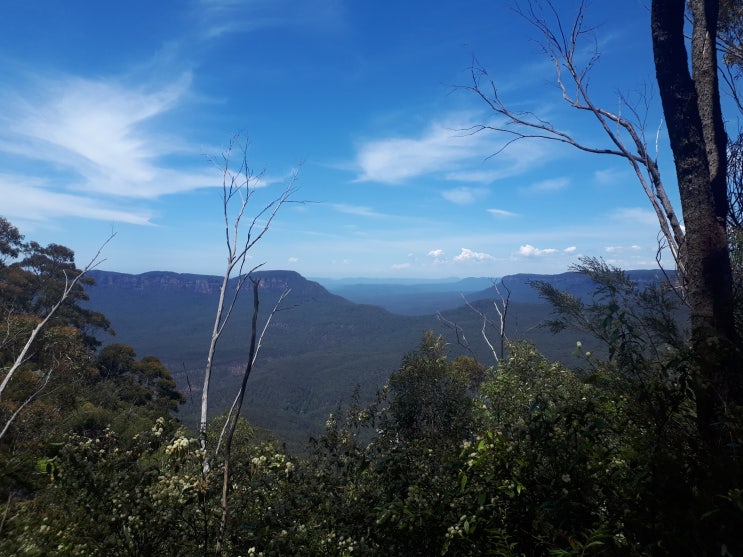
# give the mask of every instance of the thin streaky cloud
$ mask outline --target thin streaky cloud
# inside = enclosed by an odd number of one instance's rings
[[[195,6],[197,17],[200,21],[200,35],[207,40],[218,39],[224,35],[238,33],[250,33],[262,29],[295,27],[314,28],[326,32],[342,28],[345,23],[343,12],[339,3],[316,0],[276,0],[269,2],[258,0],[199,0]]]
[[[513,176],[514,172],[507,170],[479,170],[462,170],[449,172],[445,174],[445,179],[449,181],[464,182],[472,182],[477,183],[490,184],[496,181]]]
[[[497,217],[505,217],[507,218],[521,216],[517,213],[501,209],[492,208],[485,210],[489,213]]]
[[[618,208],[613,211],[610,216],[613,219],[621,221],[630,224],[659,227],[657,216],[652,210],[638,207],[626,207],[624,208]]]
[[[597,170],[593,173],[595,183],[602,186],[607,186],[620,183],[626,180],[626,173],[615,168],[609,168],[605,169]]]
[[[465,133],[461,131],[472,126],[471,115],[461,116],[455,114],[432,122],[422,133],[410,137],[398,136],[366,141],[359,145],[354,163],[357,173],[356,182],[374,182],[388,184],[400,184],[414,178],[430,175],[452,181],[475,181],[492,182],[495,171],[500,177],[513,176],[551,160],[549,147],[545,144],[513,145],[502,151],[504,138],[498,134],[484,132],[480,133]],[[481,172],[489,166],[495,166],[497,170],[489,170],[485,175]]]
[[[151,129],[149,122],[179,105],[191,84],[191,76],[187,73],[173,83],[147,89],[137,86],[128,86],[110,79],[92,80],[72,76],[54,80],[40,80],[45,96],[21,101],[21,90],[15,91],[15,98],[9,98],[9,107],[0,136],[0,158],[34,160],[28,166],[28,179],[34,179],[34,167],[45,166],[55,169],[53,180],[47,174],[45,182],[37,182],[37,187],[63,188],[80,196],[99,194],[132,199],[152,199],[164,195],[191,191],[201,188],[220,185],[217,176],[206,162],[198,149],[177,138],[170,139]],[[165,157],[185,155],[203,164],[201,170],[177,169],[163,161]]]
[[[85,196],[57,192],[36,182],[32,182],[24,177],[2,175],[0,179],[0,196],[3,200],[3,213],[6,217],[41,221],[59,217],[78,217],[88,219],[142,225],[152,225],[152,213],[141,209],[124,210],[120,205],[112,206],[109,202]]]
[[[389,216],[379,212],[378,212],[369,207],[339,203],[329,204],[335,211],[347,214],[360,216],[374,218],[386,218]]]
[[[570,181],[568,178],[562,177],[557,178],[552,178],[536,182],[524,188],[524,191],[533,193],[554,192],[563,190],[569,185]]]
[[[464,205],[471,204],[483,199],[489,194],[488,190],[484,188],[478,188],[464,187],[465,186],[443,191],[441,194],[443,198],[455,204]]]

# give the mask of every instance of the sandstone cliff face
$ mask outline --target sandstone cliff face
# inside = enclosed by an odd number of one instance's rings
[[[158,271],[151,272],[135,275],[97,270],[93,270],[89,274],[96,282],[96,288],[110,288],[145,291],[183,291],[201,294],[215,294],[219,292],[223,280],[221,276],[200,275]],[[322,286],[315,282],[307,280],[294,271],[276,270],[278,271],[258,271],[252,274],[253,278],[261,280],[260,289],[280,293],[287,289],[291,289],[293,293],[314,296],[330,295]],[[234,288],[238,282],[238,278],[232,278],[229,285]]]

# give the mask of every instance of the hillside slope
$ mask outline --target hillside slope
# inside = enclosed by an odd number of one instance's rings
[[[431,329],[447,338],[452,356],[462,353],[473,355],[486,365],[494,363],[492,352],[482,336],[483,319],[469,307],[434,306],[429,315],[400,315],[373,305],[354,303],[291,271],[263,271],[254,274],[261,279],[260,298],[262,320],[285,289],[291,290],[280,311],[274,316],[252,375],[246,400],[246,416],[257,426],[267,428],[296,448],[321,430],[327,416],[359,386],[363,397],[371,397],[398,366],[403,355],[416,347],[424,331]],[[92,271],[97,285],[88,289],[90,307],[107,314],[118,336],[101,340],[131,344],[139,356],[156,355],[166,364],[189,400],[179,411],[185,422],[193,426],[197,423],[205,361],[222,277],[158,272],[137,275]],[[568,330],[555,337],[538,325],[552,312],[529,284],[534,280],[544,280],[587,299],[593,288],[593,282],[576,272],[556,275],[511,275],[499,280],[500,293],[506,294],[505,285],[511,292],[507,329],[508,339],[532,339],[546,356],[578,367],[582,363],[573,357],[576,341],[581,340],[587,350],[600,351],[601,347],[581,332]],[[210,399],[213,416],[231,405],[247,357],[252,299],[249,288],[244,291],[231,322],[219,344]],[[498,297],[493,287],[465,295],[475,308],[497,323],[492,301]],[[367,288],[364,294],[370,302],[385,303],[391,311],[397,308],[390,296],[391,286],[377,289],[378,298]],[[630,275],[641,283],[663,280],[660,272],[637,271]],[[492,324],[485,324],[488,337],[497,348],[498,333]],[[397,292],[413,291],[409,284]],[[445,297],[452,294],[444,288]]]
[[[366,396],[372,396],[399,364],[402,355],[415,347],[425,329],[435,325],[435,319],[399,316],[374,306],[356,304],[328,292],[320,285],[289,271],[267,271],[254,274],[261,279],[260,304],[263,320],[285,288],[292,289],[280,311],[274,316],[252,376],[246,402],[246,415],[257,426],[270,429],[288,442],[298,442],[317,430],[342,399],[348,400],[357,384]],[[107,315],[118,335],[103,341],[131,344],[140,356],[156,355],[166,364],[189,399],[180,412],[186,423],[195,424],[200,402],[200,389],[221,279],[216,277],[157,272],[133,275],[95,271],[91,273],[97,285],[89,289],[89,306]],[[219,343],[210,402],[214,412],[220,412],[231,404],[247,357],[252,299],[249,287],[242,294],[232,320]]]

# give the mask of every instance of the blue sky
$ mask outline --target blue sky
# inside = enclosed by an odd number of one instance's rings
[[[236,132],[249,139],[249,164],[262,178],[253,209],[276,196],[299,164],[296,199],[309,202],[285,206],[250,258],[268,269],[292,269],[310,277],[495,277],[518,272],[562,272],[581,255],[600,256],[625,268],[653,268],[657,246],[658,224],[630,167],[620,159],[594,156],[544,141],[519,142],[496,155],[506,138],[493,133],[463,134],[470,125],[496,123],[481,100],[465,89],[474,57],[487,69],[509,106],[543,115],[587,142],[607,143],[594,121],[581,118],[562,103],[552,67],[540,50],[538,32],[512,10],[509,0],[464,0],[457,2],[318,0],[189,0],[108,2],[11,0],[4,5],[0,28],[0,212],[31,239],[68,245],[83,264],[113,230],[117,235],[105,249],[103,269],[135,273],[153,270],[222,274],[225,259],[220,170],[213,165]],[[619,109],[619,94],[632,97],[643,91],[649,108],[646,121],[652,142],[657,129],[659,159],[668,189],[676,189],[654,80],[647,8],[643,0],[593,3],[588,12],[602,55],[590,81],[594,99],[611,110]],[[558,1],[568,20],[576,3]]]

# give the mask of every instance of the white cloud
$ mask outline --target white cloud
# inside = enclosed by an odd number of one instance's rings
[[[544,144],[532,142],[528,145],[513,144],[503,151],[504,141],[502,135],[488,132],[472,133],[464,131],[473,126],[473,116],[468,114],[453,114],[432,123],[419,134],[412,137],[391,137],[367,141],[359,145],[354,165],[358,170],[357,182],[370,181],[389,184],[398,184],[415,177],[433,174],[447,180],[491,183],[494,179],[515,175],[527,169],[544,164],[551,158],[549,148]],[[482,169],[486,162],[490,165],[497,165],[497,169]],[[497,151],[499,156],[490,158]]]
[[[499,217],[514,217],[519,216],[518,214],[510,211],[499,209],[487,209],[487,213],[488,212],[493,215]]]
[[[624,223],[637,225],[658,227],[658,220],[656,215],[653,210],[637,207],[633,207],[629,208],[618,208],[611,214],[611,218],[622,221]]]
[[[594,171],[594,181],[599,185],[606,186],[615,184],[625,179],[624,173],[615,168],[609,168],[605,169]]]
[[[56,217],[73,217],[141,225],[151,225],[152,213],[148,210],[133,206],[129,208],[120,203],[113,204],[109,201],[81,195],[58,192],[45,187],[41,180],[18,176],[0,175],[0,195],[3,213],[7,218],[14,219],[44,220]]]
[[[329,205],[335,210],[342,213],[373,218],[386,218],[387,215],[378,212],[368,207],[339,203]]]
[[[343,26],[343,8],[338,3],[321,0],[275,0],[267,1],[223,0],[201,0],[197,16],[202,27],[202,36],[208,39],[218,38],[228,33],[249,33],[257,30],[293,27],[300,27],[304,30],[315,29],[326,32]]]
[[[299,258],[295,257],[289,257],[288,260],[289,263],[295,263],[299,262]]]
[[[476,252],[467,248],[462,248],[460,254],[454,257],[454,261],[458,262],[467,261],[478,261],[478,262],[496,259],[491,255],[481,252]]]
[[[553,178],[537,182],[530,185],[524,189],[529,192],[550,192],[559,191],[565,188],[569,185],[570,181],[568,178],[563,177],[561,178]]]
[[[192,176],[171,171],[168,177],[164,166],[157,163],[160,157],[182,152],[183,148],[176,139],[164,137],[149,130],[144,124],[176,107],[191,84],[191,74],[184,74],[177,81],[149,90],[127,86],[110,80],[92,80],[73,77],[35,84],[45,92],[39,98],[12,101],[5,132],[0,137],[0,150],[59,166],[78,179],[72,181],[77,189],[125,197],[153,197],[175,191],[185,191],[203,186],[202,177],[196,177],[197,186]]]
[[[449,190],[443,191],[442,196],[449,201],[458,204],[464,205],[473,203],[486,197],[488,193],[488,189],[483,188],[459,187]]]
[[[577,247],[575,246],[571,246],[566,248],[563,250],[565,253],[574,253],[577,249]]]
[[[180,105],[191,86],[191,73],[183,73],[179,78],[147,87],[127,85],[114,79],[85,79],[73,76],[37,80],[24,85],[28,90],[6,91],[1,99],[7,108],[0,124],[0,163],[8,167],[12,164],[22,169],[13,176],[0,177],[2,191],[8,191],[8,184],[14,184],[4,200],[4,212],[22,217],[30,215],[39,220],[62,216],[136,224],[150,224],[154,213],[142,206],[142,201],[220,184],[219,176],[207,168],[200,149],[190,147],[181,139],[158,132],[155,120]],[[172,157],[187,155],[199,169],[176,169],[172,163]]]
[[[398,264],[395,264],[391,265],[391,269],[396,270],[407,269],[411,267],[411,263],[402,263]]]
[[[638,245],[632,245],[628,247],[622,246],[606,246],[604,250],[608,253],[618,253],[628,251],[640,251],[644,248]]]
[[[527,257],[549,255],[557,252],[557,250],[552,248],[540,249],[534,246],[529,244],[524,245],[520,246],[518,254]]]
[[[460,170],[446,173],[445,177],[447,180],[461,182],[473,182],[487,184],[512,175],[512,173],[501,170],[481,170],[476,169],[472,170]]]
[[[431,257],[438,258],[442,257],[445,253],[443,249],[436,249],[429,251],[427,255]]]

